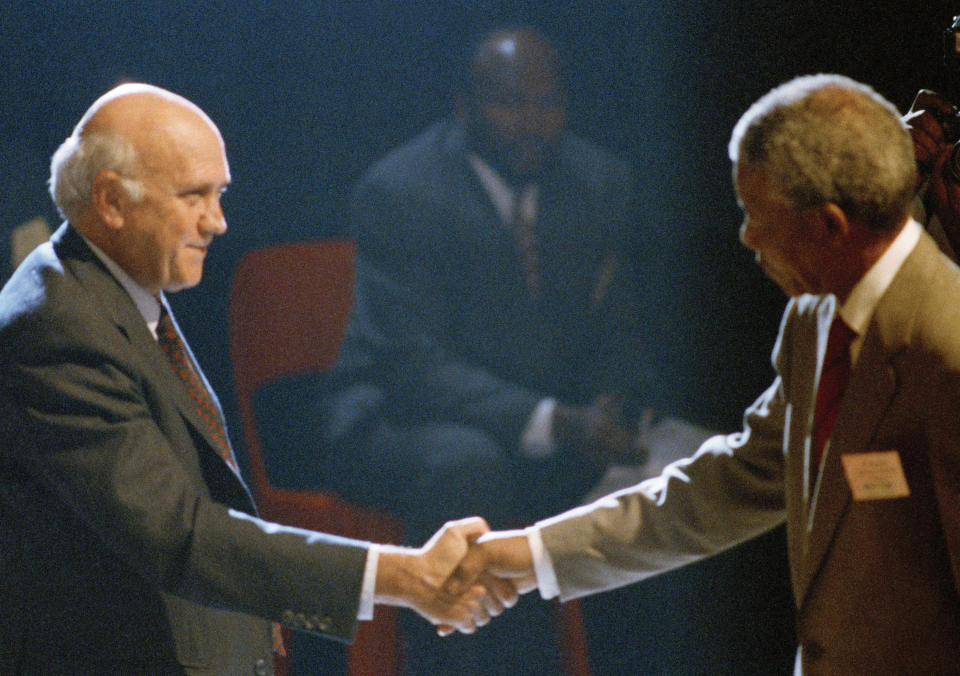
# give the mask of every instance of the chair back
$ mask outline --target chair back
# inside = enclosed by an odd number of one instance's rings
[[[249,465],[251,490],[263,517],[279,523],[371,541],[400,543],[400,523],[381,512],[349,503],[332,493],[277,488],[269,483],[254,413],[254,396],[259,388],[274,380],[299,373],[326,369],[335,364],[352,305],[355,246],[350,239],[330,239],[267,246],[249,251],[238,263],[231,286],[229,309],[229,341],[241,431]],[[362,622],[347,655],[349,676],[399,674],[395,613],[394,608],[377,606],[374,622]]]

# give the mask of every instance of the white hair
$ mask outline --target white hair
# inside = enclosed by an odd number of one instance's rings
[[[49,191],[61,215],[67,220],[76,221],[85,208],[91,203],[93,182],[98,173],[105,170],[115,170],[121,177],[121,183],[131,201],[139,201],[143,198],[144,190],[142,182],[134,177],[138,167],[137,154],[133,144],[121,135],[109,132],[98,132],[81,135],[75,132],[65,140],[52,156],[50,168]]]
[[[734,128],[728,148],[730,160],[754,165],[768,173],[773,190],[796,211],[831,202],[861,218],[872,228],[883,230],[900,223],[914,194],[916,170],[912,141],[893,105],[868,86],[841,75],[819,74],[796,78],[768,92],[746,111]]]

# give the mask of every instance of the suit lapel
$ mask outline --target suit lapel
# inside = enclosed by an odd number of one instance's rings
[[[448,203],[457,205],[464,213],[459,221],[462,225],[461,232],[452,233],[465,241],[465,250],[477,250],[477,278],[489,280],[489,289],[499,294],[506,292],[509,298],[527,298],[525,273],[518,255],[515,235],[500,213],[489,192],[469,162],[466,134],[463,128],[456,124],[450,124],[446,129],[441,141],[441,148],[448,171]],[[540,228],[539,214],[534,228]],[[477,223],[483,224],[483,228],[476,228]]]
[[[802,565],[797,568],[801,577],[797,582],[798,599],[802,599],[829,548],[838,524],[849,504],[851,497],[841,460],[844,454],[870,450],[885,415],[897,391],[897,379],[893,358],[910,342],[913,329],[917,293],[928,281],[924,272],[928,258],[937,253],[935,246],[924,234],[917,246],[906,259],[877,305],[863,340],[859,356],[840,406],[833,431],[825,452],[819,479],[810,501],[804,533],[802,552]],[[821,325],[819,343],[821,359],[828,329]]]
[[[830,441],[824,453],[823,462],[808,508],[803,551],[803,562],[799,569],[802,579],[798,581],[801,592],[805,592],[828,550],[835,530],[851,499],[849,488],[842,467],[841,457],[845,454],[869,449],[876,430],[895,393],[895,379],[892,367],[875,332],[868,331],[846,392],[842,400]]]
[[[218,454],[208,427],[200,418],[195,404],[180,380],[176,376],[167,358],[160,349],[140,312],[126,291],[72,228],[60,229],[55,237],[59,242],[61,257],[71,266],[78,281],[89,290],[89,295],[99,306],[97,311],[110,319],[142,358],[148,377],[176,407],[191,430],[206,442],[204,452],[211,452],[234,474],[233,470]]]

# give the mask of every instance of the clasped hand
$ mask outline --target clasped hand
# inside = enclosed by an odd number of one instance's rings
[[[452,573],[444,581],[442,592],[445,597],[464,600],[474,607],[475,627],[484,626],[491,618],[500,614],[504,609],[515,605],[519,595],[537,588],[532,555],[525,532],[518,530],[493,532],[486,528],[481,535],[474,534],[467,538],[468,544],[465,551],[458,546],[456,554],[463,554]],[[437,632],[443,637],[463,628],[454,624],[439,623]],[[457,524],[480,523],[486,526],[482,519],[476,518],[452,523]]]
[[[422,548],[384,547],[380,551],[376,585],[375,602],[410,608],[435,625],[442,636],[455,632],[472,633],[516,603],[520,594],[535,588],[532,558],[526,536],[522,531],[491,532],[483,518],[473,517],[446,523]]]
[[[478,570],[474,572],[475,564],[471,564],[470,573],[456,576],[457,584],[448,584],[461,564],[470,561],[468,557],[472,544],[483,534],[489,532],[489,527],[482,518],[474,517],[446,523],[422,548],[386,547],[381,549],[377,573],[375,602],[410,608],[438,627],[439,634],[444,635],[454,632],[471,633],[516,603],[518,596],[517,588],[510,580]]]

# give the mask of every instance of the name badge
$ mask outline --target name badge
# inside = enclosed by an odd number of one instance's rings
[[[877,500],[901,498],[909,496],[910,492],[902,466],[899,453],[895,450],[845,454],[841,456],[842,465],[854,500],[859,501]]]

